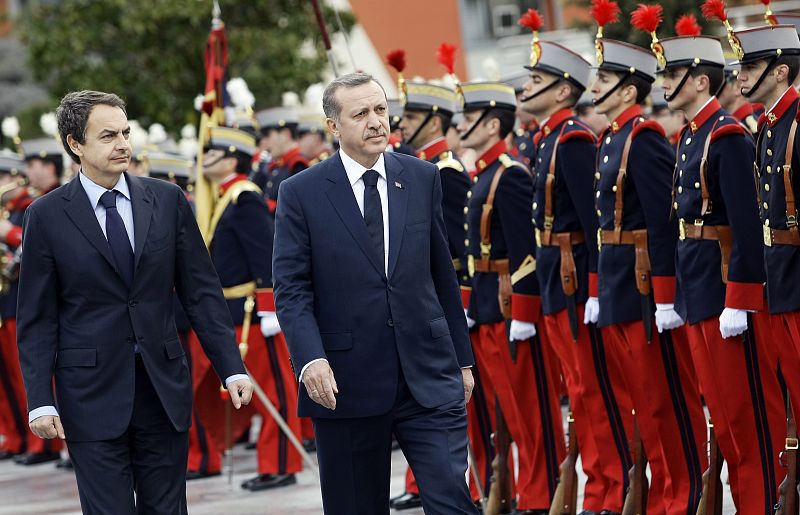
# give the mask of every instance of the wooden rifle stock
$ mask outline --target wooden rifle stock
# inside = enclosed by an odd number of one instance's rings
[[[633,465],[629,472],[629,487],[622,510],[622,515],[645,515],[646,509],[648,490],[648,484],[646,474],[646,469],[647,463],[645,451],[638,426],[634,416],[633,451]]]
[[[566,459],[561,463],[559,481],[549,511],[549,515],[575,515],[577,511],[578,478],[576,469],[577,459],[579,452],[577,438],[574,423],[573,412],[568,412],[568,451]]]
[[[787,434],[785,448],[780,454],[780,463],[787,468],[787,473],[779,488],[779,500],[775,507],[775,515],[798,515],[797,462],[798,438],[796,423],[790,401],[787,396]]]
[[[722,484],[720,476],[723,459],[715,436],[713,423],[710,418],[707,423],[709,438],[709,465],[702,477],[703,489],[701,497],[698,506],[697,515],[721,515],[722,511]]]
[[[493,436],[493,441],[495,449],[495,456],[492,463],[493,475],[485,511],[485,515],[492,515],[507,514],[512,512],[512,484],[509,476],[508,457],[510,450],[511,439],[499,401],[496,397],[495,401],[496,411],[496,430]]]

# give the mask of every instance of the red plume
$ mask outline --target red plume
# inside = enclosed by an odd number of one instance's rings
[[[437,51],[437,61],[447,69],[449,74],[454,74],[455,66],[455,54],[458,46],[447,43],[442,43]]]
[[[640,30],[650,33],[656,32],[657,29],[663,19],[663,10],[662,6],[657,4],[653,5],[648,5],[639,3],[637,9],[631,13],[631,22],[633,26]]]
[[[529,8],[526,13],[522,15],[518,21],[518,25],[529,28],[533,32],[540,30],[543,24],[541,16],[539,12],[535,9]]]
[[[771,0],[760,0],[761,3],[767,7],[769,7],[771,2]]]
[[[675,31],[678,36],[697,36],[701,35],[701,28],[698,23],[696,17],[692,14],[687,14],[679,17],[675,25]]]
[[[706,0],[701,7],[701,14],[708,20],[717,20],[723,22],[727,21],[728,17],[726,11],[725,0]]]
[[[389,52],[386,56],[387,63],[394,68],[398,73],[402,73],[406,66],[405,51],[402,49],[396,49]]]
[[[613,0],[592,0],[591,8],[591,12],[598,26],[602,27],[610,23],[618,22],[619,20],[620,9],[617,2]]]

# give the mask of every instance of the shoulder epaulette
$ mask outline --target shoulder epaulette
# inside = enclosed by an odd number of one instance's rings
[[[742,124],[733,119],[730,119],[736,123],[728,123],[724,125],[719,126],[712,132],[711,137],[711,143],[712,143],[721,138],[730,135],[747,135],[747,131]]]
[[[518,161],[513,160],[508,154],[502,153],[498,158],[502,165],[507,169],[513,167],[517,167],[521,169],[527,173],[531,173],[530,172],[527,167],[522,163]]]
[[[463,164],[453,156],[452,152],[448,151],[448,152],[443,153],[441,158],[436,164],[439,170],[442,170],[448,168],[453,169],[459,172],[464,172],[465,168]]]
[[[261,189],[254,183],[248,180],[242,180],[231,185],[229,190],[231,195],[231,201],[236,204],[241,193],[248,191],[256,193],[262,195],[263,193]]]
[[[571,130],[563,133],[559,140],[559,144],[563,144],[569,141],[575,140],[582,141],[587,141],[594,144],[596,140],[595,136],[588,130]]]
[[[653,131],[657,133],[663,137],[667,137],[664,128],[657,122],[653,120],[645,120],[634,124],[631,135],[632,139],[634,139],[644,131]]]

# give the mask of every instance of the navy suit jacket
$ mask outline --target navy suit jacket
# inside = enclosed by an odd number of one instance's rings
[[[338,153],[311,168],[281,183],[276,217],[273,262],[274,291],[277,312],[297,374],[312,359],[327,358],[334,373],[339,391],[336,410],[331,411],[311,401],[301,386],[298,411],[301,416],[340,418],[373,416],[388,413],[396,400],[401,371],[416,402],[429,409],[464,397],[460,367],[473,366],[473,356],[443,219],[441,180],[436,166],[413,157],[394,153],[383,154],[388,182],[389,240],[388,278],[378,257],[372,255],[368,231]]]
[[[126,175],[131,196],[134,225],[134,281],[129,291],[115,265],[114,258],[83,187],[76,179],[37,200],[28,209],[25,217],[18,311],[18,346],[29,409],[57,404],[68,441],[108,440],[118,437],[127,429],[133,409],[135,386],[135,363],[134,344],[138,344],[145,368],[176,431],[187,431],[191,421],[192,393],[191,374],[176,329],[173,304],[175,291],[216,372],[222,379],[244,371],[234,335],[232,322],[218,279],[188,203],[181,189],[165,181]],[[54,376],[56,395],[54,400],[52,385]]]

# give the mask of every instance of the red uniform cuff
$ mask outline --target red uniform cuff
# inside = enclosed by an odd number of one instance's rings
[[[676,281],[674,276],[652,276],[652,282],[655,304],[674,304],[675,298],[675,293]]]
[[[468,309],[471,296],[471,287],[461,286],[460,290],[462,302],[464,309]]]
[[[726,296],[725,305],[727,308],[757,311],[763,310],[764,305],[763,290],[763,285],[759,283],[741,283],[728,281],[726,289]]]
[[[17,247],[21,244],[22,234],[23,233],[22,228],[18,226],[14,226],[8,233],[6,237],[6,243],[11,246]]]
[[[513,293],[512,296],[512,319],[523,322],[534,323],[538,321],[539,315],[541,308],[541,300],[539,296],[528,295]]]
[[[273,288],[267,289],[256,289],[256,312],[276,312],[273,293]]]
[[[275,213],[275,212],[277,208],[277,201],[269,198],[267,198],[266,201],[267,206],[270,213]]]
[[[598,278],[598,274],[590,271],[589,276],[588,293],[589,297],[599,297]]]

